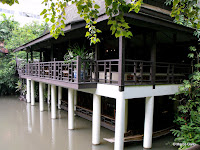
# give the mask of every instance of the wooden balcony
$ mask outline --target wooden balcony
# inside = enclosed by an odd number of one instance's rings
[[[99,60],[95,61],[87,60],[81,60],[78,56],[77,60],[73,61],[70,63],[66,63],[63,61],[39,62],[35,63],[29,63],[22,66],[18,68],[18,72],[21,78],[29,78],[40,82],[44,82],[50,84],[54,84],[60,86],[78,89],[85,88],[96,88],[96,83],[109,84],[119,85],[119,81],[123,80],[124,86],[129,85],[144,85],[167,84],[177,84],[181,83],[185,78],[186,80],[191,71],[191,65],[181,64],[165,63],[157,62],[154,67],[154,63],[150,61],[134,60],[125,60],[124,69],[125,67],[122,79],[120,73],[121,67],[118,59],[106,60]]]

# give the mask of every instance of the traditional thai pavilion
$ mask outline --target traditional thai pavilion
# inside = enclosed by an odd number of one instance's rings
[[[27,101],[34,105],[35,101],[34,93],[35,91],[34,84],[39,82],[39,94],[40,110],[43,111],[44,95],[44,86],[48,85],[48,100],[51,101],[51,118],[56,118],[57,104],[59,109],[68,109],[68,129],[75,129],[74,120],[74,113],[82,117],[92,121],[92,144],[100,144],[100,127],[101,125],[111,130],[115,131],[115,150],[122,150],[124,146],[124,133],[131,129],[136,134],[144,134],[143,141],[143,148],[152,148],[152,132],[164,128],[172,124],[173,116],[176,106],[168,97],[176,93],[182,81],[187,78],[191,71],[192,62],[187,57],[188,51],[188,47],[192,45],[197,45],[197,40],[193,35],[194,29],[175,24],[170,16],[170,8],[164,4],[164,0],[145,0],[139,13],[132,12],[124,15],[131,28],[133,36],[130,40],[123,37],[116,38],[112,36],[107,21],[108,18],[103,7],[101,7],[99,17],[97,20],[97,26],[102,32],[99,36],[102,42],[92,47],[85,37],[85,21],[76,13],[76,5],[69,5],[66,10],[66,26],[64,30],[66,36],[61,36],[56,40],[48,33],[15,49],[15,52],[23,50],[31,54],[31,58],[26,58],[32,60],[22,67],[18,67],[19,77],[27,80]],[[69,63],[64,62],[63,58],[66,53],[68,48],[77,43],[80,47],[84,46],[89,52],[94,52],[96,57],[92,60],[84,60],[79,57]],[[33,63],[33,52],[40,52],[40,61]],[[100,6],[104,6],[104,0],[98,0],[97,2]]]

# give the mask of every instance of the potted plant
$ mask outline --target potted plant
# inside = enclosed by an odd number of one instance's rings
[[[68,48],[68,52],[64,55],[64,59],[65,63],[71,63],[76,60],[77,60],[77,56],[78,56],[83,60],[93,60],[94,56],[94,53],[92,52],[89,53],[84,46],[81,47],[77,44],[76,44],[73,46]],[[87,76],[87,70],[89,67],[89,62],[86,61],[84,65],[82,62],[81,67],[81,79],[83,79],[83,75],[85,72],[85,76]],[[74,77],[75,79],[77,75],[77,71],[75,69],[74,73]],[[85,70],[83,70],[84,68],[85,66]]]

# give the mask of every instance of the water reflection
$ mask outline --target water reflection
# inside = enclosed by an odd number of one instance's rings
[[[103,141],[103,138],[110,138],[114,136],[114,132],[108,130],[104,128],[101,128],[101,145],[92,145],[92,126],[91,122],[76,116],[75,118],[76,130],[68,130],[67,127],[67,112],[62,110],[58,111],[59,117],[58,119],[51,119],[51,112],[49,108],[48,111],[40,112],[38,105],[32,106],[28,103],[21,101],[14,97],[12,98],[2,99],[0,96],[0,145],[0,149],[5,150],[33,150],[37,149],[46,150],[114,150],[114,145],[110,143]],[[153,141],[153,146],[152,150],[173,150],[178,149],[165,144],[165,143],[174,141],[172,136],[166,136]],[[144,150],[141,143],[136,142],[125,146],[124,150]],[[45,103],[45,109],[49,106]]]
[[[32,128],[34,128],[35,124],[35,106],[31,106],[31,112],[32,124]]]
[[[74,135],[73,130],[68,130],[68,149],[71,150],[75,150],[74,147]]]
[[[56,119],[52,119],[51,123],[52,127],[52,145],[55,146],[56,142]]]
[[[26,106],[27,114],[27,120],[28,128],[28,132],[31,133],[32,132],[31,119],[31,104],[29,103],[28,102]]]
[[[43,135],[44,129],[44,112],[40,112],[40,131],[41,137]]]

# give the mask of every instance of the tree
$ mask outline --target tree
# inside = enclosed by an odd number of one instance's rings
[[[19,23],[13,20],[12,17],[8,17],[8,19],[5,14],[1,14],[0,17],[2,17],[2,21],[0,23],[0,41],[8,40],[12,35],[12,31]]]
[[[10,49],[10,50],[18,47],[32,40],[41,36],[45,30],[49,30],[49,28],[47,24],[46,23],[40,24],[37,22],[31,22],[33,23],[26,24],[22,27],[19,26],[19,25],[14,28],[12,32],[12,36],[7,40],[5,40],[6,48]]]
[[[11,50],[38,37],[42,35],[44,31],[48,28],[47,24],[40,24],[35,22],[28,24],[27,24],[20,28],[19,23],[18,23],[11,19],[13,18],[8,18],[4,15],[4,20],[0,21],[0,31],[3,29],[8,29],[8,31],[4,33],[6,33],[7,34],[1,36],[4,41],[6,48],[8,48],[9,52],[9,54],[8,55],[4,55],[0,53],[0,95],[16,94],[16,89],[15,89],[18,78],[15,74],[16,72],[16,57],[23,59],[27,58],[26,57],[26,52],[22,51],[17,53],[13,53]]]
[[[40,15],[44,15],[46,22],[50,22],[53,24],[51,28],[51,35],[57,39],[60,34],[64,35],[63,29],[65,28],[65,18],[66,14],[65,9],[66,8],[68,3],[71,2],[76,5],[78,12],[76,13],[80,14],[80,17],[83,17],[86,22],[86,26],[85,26],[88,30],[85,36],[89,39],[90,39],[91,44],[94,43],[94,44],[101,41],[100,40],[96,35],[102,31],[98,30],[95,25],[97,22],[95,21],[98,17],[99,10],[100,6],[93,1],[95,0],[68,0],[58,1],[44,0],[43,2],[48,8],[43,10]],[[136,12],[138,12],[142,3],[142,0],[135,0],[135,1],[131,3],[127,3],[126,0],[105,0],[105,3],[106,15],[109,16],[108,23],[111,27],[112,33],[113,34],[117,37],[124,36],[130,38],[133,34],[129,31],[129,27],[130,28],[128,24],[125,20],[123,14],[129,12],[133,10]],[[115,17],[112,16],[117,16]]]
[[[19,4],[18,0],[0,0],[1,3],[10,5],[10,6],[14,4],[15,3]]]
[[[171,130],[175,137],[176,135],[175,142],[181,143],[178,145],[180,145],[179,149],[185,149],[195,144],[200,144],[200,73],[199,68],[200,66],[199,61],[199,57],[200,53],[198,53],[196,48],[194,47],[190,47],[191,54],[187,55],[191,58],[195,58],[196,61],[197,59],[197,64],[195,65],[196,69],[193,74],[190,75],[189,80],[185,80],[183,81],[183,85],[179,87],[179,91],[173,99],[174,100],[178,101],[180,105],[177,108],[178,111],[174,121],[178,126],[178,127],[179,128]]]
[[[196,36],[199,38],[200,36],[200,5],[199,0],[167,0],[166,3],[168,5],[172,5],[171,17],[175,18],[175,22],[182,25],[194,28],[196,30],[194,34]]]

